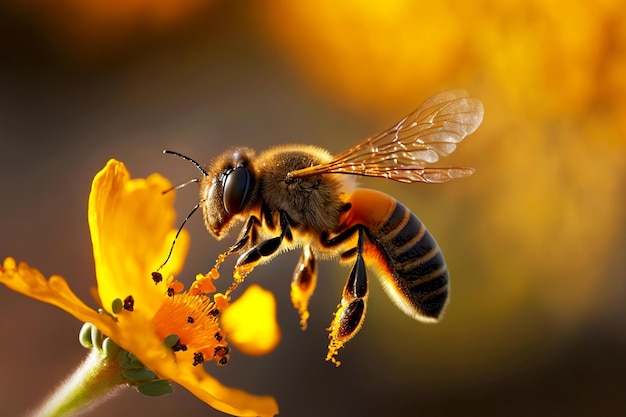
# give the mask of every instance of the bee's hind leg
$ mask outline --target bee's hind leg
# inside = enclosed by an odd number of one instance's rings
[[[363,256],[364,244],[364,240],[367,230],[364,226],[358,225],[336,238],[325,243],[330,244],[333,240],[338,243],[345,240],[354,233],[358,233],[358,240],[357,247],[347,252],[346,255],[356,254],[356,259],[349,276],[343,291],[342,298],[329,329],[330,331],[329,337],[330,339],[326,360],[329,360],[339,366],[340,362],[336,360],[335,356],[340,348],[356,334],[360,329],[364,319],[366,308],[368,292],[368,284],[366,267]]]

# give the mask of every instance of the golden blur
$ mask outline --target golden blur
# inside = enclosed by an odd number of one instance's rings
[[[273,294],[257,285],[251,285],[237,298],[237,302],[225,309],[222,314],[221,323],[230,343],[242,352],[252,356],[259,356],[264,355],[274,350],[280,341],[280,331],[275,320],[276,310],[276,303]],[[247,323],[247,326],[237,326],[237,323]]]
[[[581,319],[602,303],[602,293],[613,278],[603,266],[622,230],[614,226],[623,223],[624,206],[620,197],[626,171],[626,7],[622,1],[605,1],[596,3],[523,1],[443,2],[383,1],[338,3],[330,0],[312,3],[280,1],[266,10],[268,34],[312,86],[333,101],[387,119],[400,116],[429,94],[450,87],[464,87],[485,103],[485,119],[479,132],[461,144],[455,162],[478,167],[475,177],[461,185],[469,195],[480,196],[480,200],[462,203],[479,211],[481,220],[449,232],[474,237],[478,242],[495,243],[492,250],[474,254],[489,285],[474,303],[487,306],[485,313],[495,314],[503,310],[515,311],[532,296],[548,314],[566,322]]]
[[[164,148],[180,151],[205,164],[228,146],[242,145],[261,150],[272,145],[294,142],[317,144],[336,154],[394,123],[434,93],[461,87],[482,101],[486,111],[482,126],[439,164],[476,167],[473,177],[438,186],[403,185],[381,180],[359,180],[364,186],[381,189],[400,199],[420,217],[441,246],[451,273],[451,298],[442,322],[432,325],[417,324],[396,309],[373,279],[364,328],[341,352],[341,368],[325,363],[326,331],[350,270],[320,261],[318,289],[311,299],[308,330],[301,333],[298,315],[289,302],[289,279],[299,254],[286,254],[254,270],[244,285],[259,284],[275,292],[282,339],[275,352],[250,359],[235,350],[227,367],[216,369],[218,379],[247,390],[275,396],[284,415],[423,415],[427,416],[620,415],[626,412],[619,375],[626,373],[626,279],[626,208],[622,194],[626,188],[626,3],[616,0],[590,2],[542,1],[320,1],[216,2],[130,2],[126,7],[113,2],[95,2],[92,10],[71,0],[63,2],[84,14],[71,26],[48,23],[70,21],[69,6],[52,9],[35,0],[6,9],[21,22],[6,26],[20,35],[11,53],[18,59],[0,74],[10,104],[0,117],[0,136],[5,150],[0,167],[0,193],[13,196],[0,206],[0,220],[12,242],[0,240],[0,257],[12,255],[66,276],[79,276],[82,272],[63,269],[79,256],[89,266],[90,255],[81,253],[83,228],[85,186],[104,161],[116,156],[141,176],[158,170],[176,184],[198,174],[191,167],[158,154]],[[204,272],[235,238],[233,233],[223,243],[212,240],[195,217],[186,225],[193,238],[185,274]],[[169,404],[154,404],[132,395],[108,404],[93,415],[109,415],[140,403],[159,412],[181,406],[176,393]],[[177,192],[179,220],[198,201],[194,185]],[[17,401],[0,390],[0,415],[21,413],[32,399],[26,393],[13,408],[2,408]],[[22,362],[36,367],[38,333],[28,332]],[[2,293],[0,317],[20,308],[22,301]],[[69,248],[50,251],[50,240],[65,236]],[[52,41],[52,47],[28,31],[35,25]],[[28,310],[19,310],[22,321],[35,321]],[[72,56],[71,62],[58,65],[57,56]],[[220,281],[228,278],[229,265],[223,265]],[[197,404],[188,414],[210,411]],[[25,49],[44,50],[45,60]],[[104,48],[88,48],[90,39]],[[48,174],[46,188],[38,180]]]

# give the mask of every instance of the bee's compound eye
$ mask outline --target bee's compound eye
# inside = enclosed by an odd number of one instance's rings
[[[224,207],[228,213],[233,214],[239,213],[245,206],[250,194],[252,187],[252,178],[249,170],[245,167],[240,166],[227,173],[223,181],[223,201]]]

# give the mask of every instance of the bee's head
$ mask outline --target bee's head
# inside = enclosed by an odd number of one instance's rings
[[[206,229],[218,239],[222,238],[232,226],[238,214],[246,212],[255,203],[258,192],[257,183],[251,160],[254,155],[254,151],[248,148],[237,148],[226,151],[216,158],[210,166],[208,171],[200,181],[200,197]]]

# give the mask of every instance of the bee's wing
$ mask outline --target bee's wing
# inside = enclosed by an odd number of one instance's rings
[[[334,157],[330,162],[294,171],[288,174],[288,179],[327,173],[340,173],[387,178],[402,182],[442,182],[470,175],[475,171],[471,168],[437,168],[424,166],[438,160],[440,156],[447,156],[455,150],[457,145],[463,138],[476,130],[482,121],[484,112],[482,103],[478,99],[470,97],[464,90],[453,90],[436,95],[429,99],[414,111],[391,128]]]

